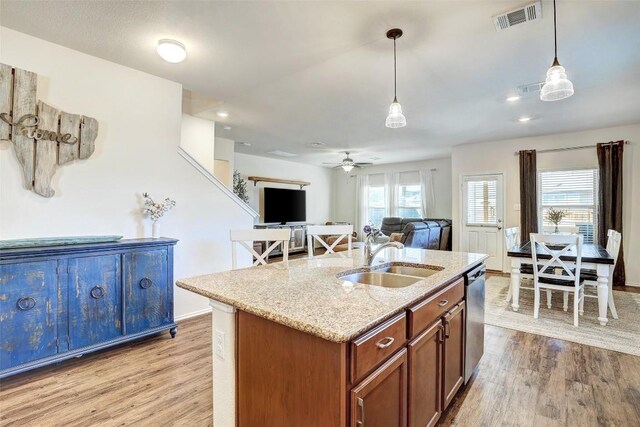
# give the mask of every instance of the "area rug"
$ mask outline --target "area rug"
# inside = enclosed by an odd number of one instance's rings
[[[619,319],[613,319],[609,311],[609,323],[602,327],[597,320],[598,312],[597,299],[587,298],[584,305],[584,315],[580,316],[579,327],[573,327],[573,302],[571,294],[568,312],[563,311],[562,292],[554,292],[552,296],[552,309],[546,307],[546,296],[542,296],[542,303],[538,320],[533,318],[534,294],[532,290],[521,289],[518,312],[514,312],[506,299],[510,279],[506,277],[490,277],[486,282],[485,323],[496,326],[554,338],[640,356],[640,294],[628,292],[614,291],[614,297]]]

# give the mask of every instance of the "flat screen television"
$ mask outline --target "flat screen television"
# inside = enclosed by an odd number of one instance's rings
[[[299,222],[306,221],[306,192],[303,190],[298,190],[275,188],[264,188],[264,217],[263,219],[265,223],[279,223],[283,224],[289,222]]]

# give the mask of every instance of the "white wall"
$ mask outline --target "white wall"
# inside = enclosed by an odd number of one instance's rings
[[[212,174],[214,173],[215,133],[215,122],[205,119],[200,118],[182,113],[182,120],[180,146],[208,171]]]
[[[306,203],[307,207],[307,223],[323,223],[332,219],[331,214],[331,169],[305,164],[271,158],[235,153],[235,168],[245,180],[249,176],[255,176],[307,181],[312,184],[304,188],[307,193]],[[248,204],[261,214],[257,222],[262,222],[263,213],[261,203],[263,191],[264,186],[283,188],[298,188],[291,185],[268,183],[259,183],[255,188],[253,182],[248,182],[247,187],[250,200]]]
[[[460,176],[465,175],[501,172],[505,174],[506,192],[506,212],[505,223],[507,227],[519,226],[519,211],[514,210],[514,205],[519,203],[519,170],[518,157],[513,154],[522,149],[546,149],[590,145],[595,143],[622,140],[628,140],[632,143],[624,147],[624,211],[623,216],[625,257],[627,280],[628,284],[640,284],[640,263],[635,261],[640,250],[640,124],[578,132],[465,145],[454,147],[452,153],[453,207],[454,231],[453,250],[459,247],[460,213]],[[547,153],[540,153],[537,157],[537,166],[539,170],[549,170],[567,168],[598,167],[596,148],[589,149]]]
[[[175,278],[229,269],[231,265],[228,232],[230,228],[252,227],[252,218],[189,165],[176,151],[181,137],[181,85],[1,27],[0,28],[0,61],[11,65],[38,73],[38,97],[50,104],[67,112],[83,114],[97,118],[100,127],[95,152],[89,159],[76,161],[58,168],[53,180],[54,198],[44,198],[22,187],[19,165],[10,143],[0,142],[0,238],[5,239],[51,236],[115,234],[131,238],[151,236],[150,221],[140,215],[141,193],[146,191],[157,198],[172,197],[178,205],[161,220],[162,235],[180,239],[175,251]],[[206,299],[176,287],[175,298],[175,315],[179,317],[209,308]]]
[[[356,205],[357,193],[355,176],[359,174],[372,174],[422,170],[429,169],[436,169],[433,173],[433,184],[435,195],[435,203],[433,212],[429,216],[433,218],[451,218],[451,158],[446,158],[421,161],[387,164],[352,170],[348,175],[341,169],[336,168],[333,173],[333,218],[337,221],[346,221],[356,224]]]
[[[228,172],[230,176],[226,177],[228,182],[233,183],[233,174],[235,166],[234,162],[235,152],[235,141],[229,139],[217,137],[215,139],[215,152],[214,156],[216,160],[226,161],[228,164]]]

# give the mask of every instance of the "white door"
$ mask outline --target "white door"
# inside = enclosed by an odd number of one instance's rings
[[[462,219],[461,250],[465,252],[484,253],[489,255],[486,263],[487,269],[502,271],[503,265],[503,244],[502,231],[504,210],[503,205],[503,176],[500,174],[490,175],[464,176],[462,190]]]

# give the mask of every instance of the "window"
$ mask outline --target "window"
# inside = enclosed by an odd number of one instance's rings
[[[379,228],[386,211],[385,204],[385,196],[384,185],[378,186],[369,185],[368,190],[368,197],[367,222]]]
[[[422,218],[422,209],[421,188],[421,184],[399,184],[397,193],[398,195],[398,201],[397,206],[398,216],[412,218]]]
[[[497,179],[484,179],[482,180],[471,180],[467,182],[467,225],[497,225]]]
[[[562,220],[558,227],[578,227],[579,233],[583,235],[585,243],[594,243],[597,238],[597,169],[583,169],[579,170],[547,171],[539,172],[539,220],[544,230],[555,226],[547,220],[546,215],[549,209],[553,208],[566,211],[567,215]]]

